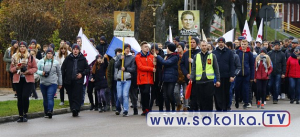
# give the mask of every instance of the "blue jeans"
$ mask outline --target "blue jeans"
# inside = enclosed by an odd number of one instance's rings
[[[235,81],[231,82],[231,83],[229,91],[229,103],[227,107],[230,108],[231,108],[232,103],[233,91],[235,85]]]
[[[114,97],[116,105],[116,111],[120,111],[119,112],[121,111],[121,107],[117,94],[117,81],[114,80],[114,82],[112,86],[112,92],[114,92]]]
[[[43,97],[44,112],[45,114],[50,111],[51,112],[53,111],[54,103],[54,96],[56,92],[58,86],[57,84],[53,84],[48,86],[41,84],[40,83],[40,87]]]
[[[289,82],[290,86],[289,87],[290,95],[290,99],[293,100],[299,100],[300,98],[300,78],[289,78]]]
[[[280,93],[281,76],[280,74],[279,74],[275,75],[271,75],[268,83],[268,91],[270,91],[272,93],[273,97],[273,101],[278,100],[278,96]]]
[[[129,91],[131,84],[131,80],[126,80],[128,81],[117,81],[117,96],[119,101],[123,106],[123,110],[124,112],[128,112],[129,106]]]
[[[83,93],[82,104],[80,105],[84,105],[85,95],[86,88],[86,84],[84,85],[83,86]]]

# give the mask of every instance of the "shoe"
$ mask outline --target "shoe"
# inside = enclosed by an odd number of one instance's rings
[[[133,108],[133,105],[131,105],[130,108]]]
[[[94,111],[98,111],[98,107],[96,105],[94,108]]]
[[[227,111],[231,111],[231,108],[229,107],[228,106]]]
[[[141,115],[142,116],[146,116],[149,111],[148,109],[145,109]]]
[[[245,104],[243,105],[243,109],[247,109],[247,106],[249,105]]]
[[[17,98],[17,94],[16,95],[15,93],[14,98]]]
[[[281,99],[285,99],[286,98],[285,93],[282,93],[281,95]]]
[[[60,102],[60,104],[58,105],[63,106],[64,104],[64,102]]]
[[[54,98],[57,98],[57,94],[55,92]]]
[[[271,100],[270,99],[270,95],[267,95],[266,100],[267,101]]]
[[[261,109],[264,109],[264,104],[261,104]]]
[[[103,108],[103,112],[106,112],[108,107],[104,106]]]
[[[24,114],[23,117],[23,122],[27,122],[28,121],[27,116],[27,114]]]
[[[48,114],[46,112],[44,115],[44,118],[49,118]]]
[[[115,113],[116,115],[120,115],[120,111],[116,111]]]
[[[265,106],[267,104],[265,100],[264,103]]]
[[[47,114],[49,119],[52,119],[52,112],[48,112]]]
[[[19,122],[23,122],[23,117],[19,116],[18,120],[16,121]]]
[[[236,101],[235,106],[238,110],[239,106],[239,103],[237,102]]]
[[[105,111],[110,111],[110,106],[106,106],[105,109]]]
[[[72,111],[72,115],[73,117],[77,117],[78,115],[78,111],[74,109]]]
[[[183,111],[186,112],[188,111],[188,108],[184,107],[186,108],[183,108]]]
[[[124,111],[123,113],[123,117],[128,117],[129,116],[127,111]]]
[[[136,108],[132,109],[134,110],[134,114],[132,115],[138,115],[138,109]]]
[[[278,100],[273,100],[273,104],[278,104]]]
[[[103,108],[101,107],[99,107],[98,111],[99,109],[99,113],[103,112]]]
[[[258,109],[261,105],[261,101],[257,101],[257,107]]]
[[[178,111],[178,113],[181,109],[182,107],[181,103],[180,105],[177,105],[177,107],[176,111]]]
[[[94,105],[92,104],[90,108],[90,112],[91,111],[94,109]]]
[[[112,111],[116,111],[116,107],[114,106],[112,106]]]
[[[294,100],[290,100],[290,104],[293,104],[294,102]]]
[[[296,104],[299,104],[299,100],[298,101],[297,99]]]
[[[278,100],[281,99],[281,95],[278,95],[278,99],[277,97]]]
[[[248,103],[247,108],[251,108],[252,107],[251,103]]]

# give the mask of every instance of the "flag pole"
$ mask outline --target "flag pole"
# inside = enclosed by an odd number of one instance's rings
[[[154,48],[154,52],[156,52],[155,43],[155,28],[156,26],[154,24],[154,46],[153,44]],[[156,72],[154,72],[154,83],[155,81],[156,75],[155,77]],[[154,68],[156,68],[156,65],[154,65]],[[150,49],[151,49],[151,48],[150,47]]]
[[[122,49],[122,54],[124,57],[124,59],[122,59],[122,69],[124,66],[124,62],[125,58],[124,51],[124,46],[125,40],[123,36],[123,43],[122,47],[123,51]],[[125,80],[124,79],[124,78],[123,75],[124,77],[124,72],[122,70],[121,73],[121,81]]]
[[[189,36],[189,60],[191,57],[191,36]],[[189,61],[189,74],[191,74],[191,63]]]

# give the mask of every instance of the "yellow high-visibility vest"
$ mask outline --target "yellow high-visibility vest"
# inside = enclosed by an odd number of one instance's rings
[[[200,53],[196,55],[196,80],[199,80],[197,81],[201,80],[202,74],[204,72],[206,72],[207,79],[212,80],[215,78],[213,66],[213,54],[211,53],[207,56],[206,67],[204,71],[202,67],[202,62]]]

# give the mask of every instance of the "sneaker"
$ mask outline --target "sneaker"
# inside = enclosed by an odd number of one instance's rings
[[[116,115],[120,115],[120,111],[116,111],[115,113]]]
[[[146,116],[149,111],[148,109],[145,109],[141,115],[142,116]]]
[[[247,108],[251,108],[252,107],[251,103],[248,103]]]
[[[114,106],[112,106],[112,111],[116,111],[116,107]]]
[[[264,105],[266,105],[266,101],[264,101]]]
[[[94,108],[94,105],[91,105],[90,110],[91,112]]]
[[[285,99],[286,98],[285,93],[282,93],[281,95],[281,99]]]
[[[261,104],[261,109],[264,109],[264,104]]]
[[[98,111],[98,107],[96,105],[94,108],[94,111]]]
[[[243,109],[247,109],[247,106],[249,105],[245,104],[243,105]]]
[[[27,118],[27,114],[24,114],[23,118],[23,122],[27,122],[28,120]]]
[[[47,114],[49,119],[52,119],[52,112],[48,112]]]
[[[100,107],[99,109],[99,113],[103,112],[104,111],[103,107]]]
[[[294,102],[294,100],[290,100],[290,104],[293,104]]]
[[[299,100],[298,101],[297,99],[296,104],[299,104]]]
[[[273,104],[278,104],[278,100],[273,100]]]
[[[60,102],[60,104],[58,105],[63,106],[64,104],[64,102]]]
[[[14,98],[17,98],[17,94],[16,95],[15,93]]]
[[[107,106],[105,109],[105,111],[110,111],[110,106]]]
[[[134,114],[132,115],[138,115],[138,109],[136,108],[132,109],[134,110]]]
[[[73,117],[77,117],[78,115],[78,111],[74,109],[72,111],[72,115]]]
[[[270,99],[270,95],[267,95],[266,100],[267,101],[271,100]]]
[[[123,117],[128,117],[129,116],[127,111],[124,111],[123,113]]]
[[[49,118],[48,114],[46,114],[45,113],[44,118]]]
[[[57,98],[57,94],[55,92],[54,98]]]
[[[257,108],[259,108],[261,104],[261,102],[259,101],[257,101]]]
[[[235,106],[238,110],[239,106],[239,103],[237,102],[236,101]]]
[[[277,97],[278,100],[281,99],[281,95],[278,95],[278,99]]]
[[[16,121],[19,122],[23,122],[23,117],[19,116],[18,120]]]

